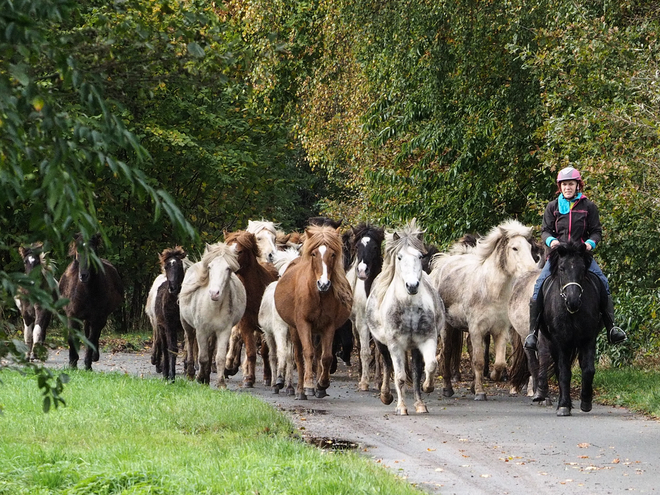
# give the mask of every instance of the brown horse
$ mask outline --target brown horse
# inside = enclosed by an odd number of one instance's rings
[[[277,269],[271,264],[264,264],[259,262],[260,253],[255,235],[244,230],[225,234],[225,243],[235,251],[240,267],[236,274],[244,285],[247,299],[245,312],[236,327],[245,345],[246,363],[243,373],[243,380],[244,386],[250,388],[254,386],[255,379],[256,357],[257,350],[255,332],[260,332],[258,321],[259,310],[264,292],[267,286],[278,278]],[[264,364],[264,382],[266,386],[270,386],[272,375],[269,362],[268,348],[265,342],[261,344],[261,354]]]
[[[352,292],[344,271],[341,235],[335,228],[311,226],[306,229],[306,239],[302,247],[301,257],[293,261],[278,282],[275,292],[275,305],[278,313],[289,326],[295,353],[295,359],[299,377],[296,392],[296,399],[302,400],[307,399],[307,393],[320,398],[327,396],[326,390],[330,383],[329,376],[333,359],[332,346],[335,330],[343,324],[349,317],[352,305]],[[316,334],[320,337],[321,353],[321,369],[316,385],[315,392],[313,374],[314,347],[313,338]]]
[[[178,298],[180,293],[185,272],[184,261],[186,254],[182,247],[178,247],[165,249],[159,256],[160,263],[165,275],[165,280],[157,290],[154,306],[155,311],[156,327],[152,360],[156,366],[162,370],[164,378],[174,382],[176,360],[178,349],[178,334],[183,334],[183,328],[181,324]]]
[[[24,340],[27,347],[27,359],[31,361],[38,358],[45,359],[46,354],[40,351],[46,350],[42,347],[45,341],[46,331],[52,316],[51,312],[40,305],[32,302],[27,298],[27,290],[20,288],[15,298],[15,302],[21,314],[24,325]],[[46,259],[42,243],[36,243],[28,247],[19,246],[19,252],[23,260],[26,274],[32,279],[34,283],[38,282],[40,289],[51,294],[54,302],[57,298],[55,287],[58,281],[54,279],[52,264]]]
[[[84,361],[86,369],[91,370],[92,361],[99,361],[99,339],[101,331],[106,324],[108,316],[114,311],[120,307],[123,301],[123,286],[117,270],[109,261],[99,258],[101,266],[97,266],[90,258],[90,252],[96,252],[100,244],[100,237],[97,233],[86,243],[81,234],[77,234],[70,245],[69,254],[74,258],[59,281],[59,290],[62,297],[70,300],[65,307],[65,312],[68,318],[70,328],[80,331],[80,321],[84,322],[84,335],[92,346],[93,350],[87,345]],[[78,353],[79,339],[75,332],[69,332],[69,364],[70,368],[76,368],[79,357]]]

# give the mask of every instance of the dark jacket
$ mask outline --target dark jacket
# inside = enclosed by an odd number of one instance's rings
[[[547,245],[546,241],[549,237],[553,237],[562,242],[574,241],[575,242],[584,242],[589,239],[598,245],[602,238],[602,227],[599,218],[599,214],[597,206],[591,201],[583,195],[576,201],[569,213],[565,214],[560,214],[558,206],[558,199],[551,201],[547,206],[544,214],[541,233],[543,242]]]

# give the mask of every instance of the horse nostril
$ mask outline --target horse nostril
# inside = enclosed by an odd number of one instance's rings
[[[331,281],[324,282],[318,281],[317,282],[317,287],[320,292],[325,292],[329,290],[331,286]]]

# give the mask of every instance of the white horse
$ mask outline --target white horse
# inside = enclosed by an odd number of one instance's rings
[[[277,375],[272,387],[273,393],[277,393],[286,385],[287,395],[294,395],[295,391],[292,384],[293,374],[293,345],[290,337],[288,324],[281,318],[276,309],[274,297],[277,281],[269,284],[265,289],[259,310],[258,321],[267,345],[270,351],[269,356],[271,368]],[[274,264],[280,276],[284,273],[293,260],[301,255],[297,248],[289,248],[285,251],[281,251],[275,256]]]
[[[416,413],[428,413],[420,392],[422,368],[424,366],[425,378],[422,390],[428,394],[434,390],[434,374],[437,368],[436,354],[438,329],[444,325],[445,315],[443,302],[433,287],[428,276],[422,269],[422,260],[425,250],[422,231],[417,228],[414,220],[397,232],[387,233],[383,269],[376,278],[367,301],[366,316],[369,328],[383,356],[384,368],[380,400],[385,404],[391,403],[392,397],[389,386],[390,372],[393,368],[395,385],[398,397],[396,414],[407,415],[408,411],[404,400],[406,380],[406,353],[411,350],[413,391]]]
[[[214,338],[216,347],[215,361],[218,368],[217,388],[225,388],[224,365],[231,328],[239,322],[243,315],[246,305],[246,290],[235,272],[239,269],[237,257],[233,250],[225,244],[220,242],[212,245],[207,245],[201,260],[190,267],[186,272],[179,297],[180,313],[181,322],[185,332],[187,348],[192,351],[197,344],[199,369],[197,378],[199,382],[208,384],[210,380],[211,360],[209,349],[209,340]],[[192,380],[194,373],[194,359],[188,359],[186,363],[186,375]]]
[[[276,241],[278,232],[277,229],[279,225],[273,222],[263,220],[257,221],[249,220],[246,230],[255,235],[260,253],[260,261],[267,263],[273,263],[277,252],[277,248]]]
[[[462,249],[456,254],[440,254],[433,258],[431,280],[446,305],[447,315],[446,325],[441,334],[444,351],[443,376],[443,396],[450,397],[454,394],[451,382],[451,358],[454,345],[463,339],[456,339],[456,332],[469,331],[472,347],[472,360],[475,400],[487,400],[483,386],[484,358],[484,339],[488,333],[494,338],[496,357],[491,376],[492,380],[499,380],[506,367],[506,349],[510,323],[506,312],[514,277],[536,267],[536,263],[532,255],[532,229],[514,220],[509,220],[490,230],[488,235],[478,240],[476,247]]]

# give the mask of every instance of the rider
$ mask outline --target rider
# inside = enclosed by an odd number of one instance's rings
[[[585,243],[587,250],[592,251],[602,237],[602,229],[597,206],[581,192],[584,187],[580,172],[572,167],[566,167],[559,172],[557,178],[559,197],[548,204],[543,217],[542,230],[542,239],[548,247],[553,248],[562,242],[577,241]],[[608,341],[613,344],[625,341],[627,337],[622,329],[614,325],[614,310],[608,281],[594,259],[589,268],[603,283],[605,290],[601,299],[601,313],[607,332]],[[544,281],[550,274],[550,264],[547,260],[536,282],[533,295],[530,301],[530,332],[525,340],[524,347],[531,350],[537,350],[537,338],[543,312],[543,294],[540,290]]]

